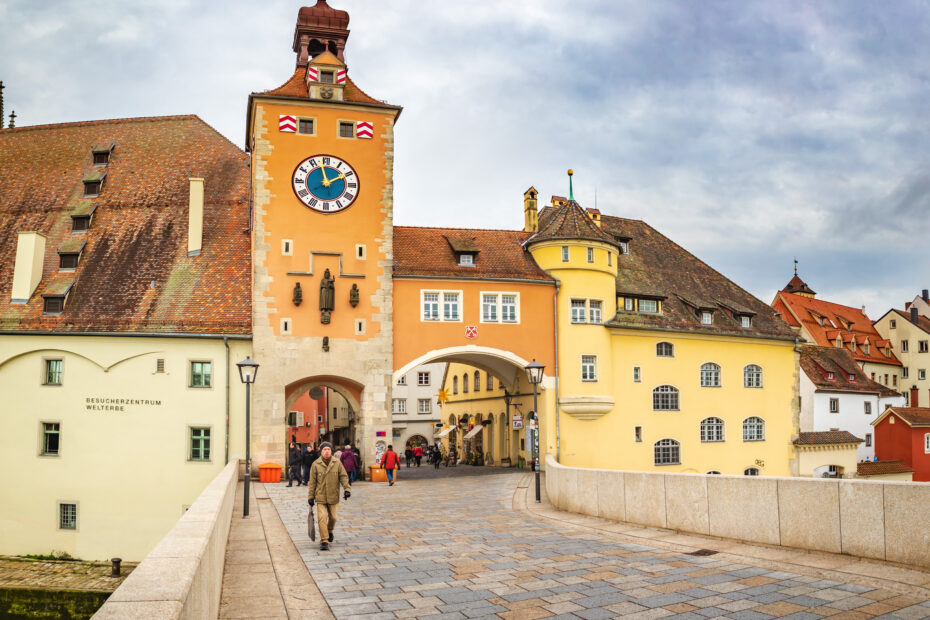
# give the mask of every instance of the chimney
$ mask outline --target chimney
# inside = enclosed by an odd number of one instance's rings
[[[531,186],[524,194],[524,211],[525,219],[524,232],[538,232],[538,226],[537,190]]]
[[[910,319],[912,323],[917,324],[918,320],[918,310],[916,307],[912,306],[910,309]]]
[[[188,256],[199,256],[202,248],[203,232],[204,186],[204,178],[190,178],[189,209],[189,229]]]
[[[927,290],[929,289],[923,289],[921,294],[922,298],[926,303],[930,303],[930,291]]]
[[[917,407],[919,398],[919,390],[915,384],[910,390],[910,396],[908,400],[908,406],[913,407]]]
[[[46,241],[46,236],[38,232],[19,232],[18,238],[11,295],[11,304],[23,304],[27,303],[37,287],[41,279],[43,270]]]

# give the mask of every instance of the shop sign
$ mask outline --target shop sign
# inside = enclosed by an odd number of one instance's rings
[[[512,419],[512,429],[517,430],[523,428],[523,419],[522,415],[514,415]]]
[[[162,400],[153,399],[115,398],[101,397],[85,397],[85,409],[88,411],[103,411],[126,412],[127,408],[140,407],[158,407],[162,406]]]

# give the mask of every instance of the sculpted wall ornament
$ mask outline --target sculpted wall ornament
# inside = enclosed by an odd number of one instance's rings
[[[320,284],[319,303],[319,308],[321,312],[321,324],[329,324],[331,320],[331,314],[334,309],[334,305],[335,291],[334,286],[335,280],[332,276],[330,270],[326,269]]]
[[[349,303],[353,308],[357,306],[359,302],[359,290],[357,284],[353,283],[352,287],[349,294]]]

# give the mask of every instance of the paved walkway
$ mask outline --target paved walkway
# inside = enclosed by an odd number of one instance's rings
[[[306,488],[265,485],[315,583],[336,617],[393,618],[417,617],[468,618],[693,618],[722,617],[751,620],[778,617],[801,619],[834,616],[841,618],[930,618],[930,573],[849,558],[748,545],[643,528],[564,513],[533,501],[532,475],[512,470],[461,467],[436,473],[402,470],[397,485],[357,483],[350,501],[342,503],[333,550],[321,553],[306,535]],[[690,554],[717,545],[722,551],[708,556]]]
[[[121,576],[117,578],[110,577],[111,571],[111,563],[75,561],[34,560],[25,558],[0,556],[0,588],[26,588],[52,590],[70,590],[108,592],[113,592],[132,571],[136,564],[124,562],[121,566]]]

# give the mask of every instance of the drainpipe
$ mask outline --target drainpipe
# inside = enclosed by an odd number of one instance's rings
[[[556,444],[556,461],[560,463],[560,429],[559,406],[559,367],[558,324],[557,298],[560,287],[560,281],[556,278],[556,290],[553,297],[554,329],[554,359],[555,399]]]
[[[228,464],[229,460],[229,439],[230,417],[230,367],[230,349],[227,336],[223,338],[226,351],[225,386],[225,463]]]

